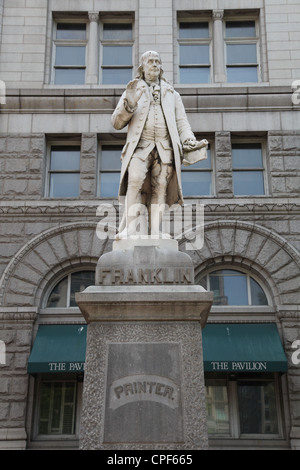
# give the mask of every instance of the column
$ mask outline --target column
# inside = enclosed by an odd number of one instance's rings
[[[213,10],[213,51],[214,73],[214,82],[219,83],[226,82],[226,77],[224,59],[224,46],[223,41],[224,43],[223,32],[223,22],[224,10]]]
[[[215,132],[215,147],[216,169],[216,192],[218,197],[223,198],[229,198],[233,197],[232,167],[231,146],[231,137],[230,132],[224,132]]]
[[[90,24],[89,33],[88,52],[87,71],[86,84],[98,84],[98,77],[99,73],[98,69],[99,59],[99,47],[98,32],[98,28],[99,12],[90,12],[88,13]]]

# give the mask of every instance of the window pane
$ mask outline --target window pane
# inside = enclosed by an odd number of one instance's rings
[[[103,46],[103,65],[117,66],[128,65],[132,65],[132,46]]]
[[[40,397],[39,411],[38,434],[50,434],[54,435],[65,434],[75,434],[75,419],[76,397],[76,382],[44,382],[41,384]]]
[[[101,177],[100,196],[103,197],[112,197],[114,198],[118,196],[118,192],[120,180],[120,173],[118,172],[109,172],[105,173],[101,173]]]
[[[52,395],[52,404],[50,418],[50,433],[57,434],[55,433],[60,433],[60,427],[61,413],[62,391],[62,384],[60,383],[55,383],[53,384]]]
[[[78,170],[79,172],[80,166],[80,147],[72,146],[71,147],[65,146],[52,146],[51,149],[51,157],[50,170],[56,170],[54,171],[65,170]]]
[[[85,66],[85,46],[56,46],[56,60],[55,65],[62,66]]]
[[[235,83],[258,82],[257,67],[258,66],[246,67],[248,66],[244,67],[227,67],[227,81],[230,83]]]
[[[76,24],[61,23],[57,24],[57,30],[56,37],[57,39],[78,40],[85,40],[86,38],[86,24]]]
[[[102,72],[102,83],[105,84],[125,84],[132,80],[132,68],[127,68],[129,69],[103,69]]]
[[[238,394],[241,434],[278,434],[278,425],[277,412],[274,382],[266,381],[258,382],[245,381],[241,382],[238,382]]]
[[[71,286],[69,286],[68,281],[69,276],[67,276],[60,281],[53,289],[49,297],[47,304],[47,308],[63,307],[76,306],[75,297],[75,293],[83,291],[87,287],[95,283],[95,271],[79,271],[81,272],[71,273]],[[70,299],[68,305],[68,289],[70,289]]]
[[[263,168],[262,155],[262,151],[261,144],[257,143],[249,144],[232,144],[232,165],[234,169],[242,169],[259,168]]]
[[[230,38],[235,37],[254,37],[256,36],[255,25],[255,21],[227,21],[226,24],[226,37]]]
[[[101,157],[101,170],[120,170],[121,168],[121,158],[122,146],[102,146]]]
[[[206,172],[196,171],[182,171],[181,178],[182,176],[182,187],[184,196],[192,196],[207,195],[211,195],[212,191],[211,184],[211,172],[207,171]]]
[[[47,308],[66,307],[67,307],[67,301],[68,281],[68,277],[66,277],[63,279],[55,286],[50,295],[47,304]]]
[[[209,45],[180,45],[180,65],[203,64],[210,64],[209,57]]]
[[[179,26],[179,37],[182,38],[208,38],[209,36],[209,32],[208,23],[202,22],[181,22]]]
[[[262,171],[233,171],[233,181],[234,195],[261,195],[265,194],[264,189],[264,180]]]
[[[76,390],[73,383],[68,383],[68,381],[65,385],[64,396],[63,418],[62,427],[62,434],[74,434],[75,416],[75,406]]]
[[[206,387],[206,396],[207,418],[207,425],[209,434],[229,434],[230,429],[229,416],[229,406],[226,382],[224,381],[209,381],[209,383]]]
[[[79,188],[80,174],[78,173],[73,174],[63,173],[54,173],[50,175],[50,192],[49,197],[58,197],[62,198],[69,197],[79,197]]]
[[[248,305],[248,301],[247,278],[246,274],[241,273],[237,271],[231,270],[221,270],[210,274],[210,289],[214,294],[214,305]]]
[[[253,64],[257,62],[256,51],[256,44],[227,44],[227,64],[240,64],[249,63]]]
[[[62,85],[68,84],[71,85],[77,85],[84,84],[85,82],[85,69],[77,69],[71,68],[73,69],[56,69],[55,72],[55,84]]]
[[[267,297],[266,296],[263,290],[257,282],[252,278],[250,278],[251,297],[252,305],[268,305]]]
[[[38,430],[39,434],[48,434],[48,430],[49,414],[50,408],[51,388],[51,384],[49,383],[43,383],[41,387],[40,394],[39,418]]]
[[[106,40],[132,40],[132,25],[130,24],[112,24],[107,23],[103,24],[103,39]]]
[[[70,303],[70,307],[78,306],[75,300],[75,293],[77,292],[81,292],[87,288],[87,287],[95,284],[95,273],[92,271],[82,271],[80,272],[72,273],[71,278],[71,282]]]
[[[183,67],[185,68],[180,68],[180,82],[181,84],[202,83],[210,83],[210,67]]]

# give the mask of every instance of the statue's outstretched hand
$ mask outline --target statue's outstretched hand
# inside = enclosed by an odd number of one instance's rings
[[[134,109],[137,105],[140,98],[142,94],[143,90],[137,86],[139,81],[138,79],[134,79],[128,83],[126,90],[126,99],[128,104],[130,108]]]

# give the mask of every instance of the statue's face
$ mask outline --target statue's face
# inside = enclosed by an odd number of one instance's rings
[[[148,56],[143,65],[144,71],[144,75],[147,81],[148,80],[153,81],[157,80],[160,74],[161,70],[161,63],[160,58],[159,56],[155,54],[150,54],[152,55]]]

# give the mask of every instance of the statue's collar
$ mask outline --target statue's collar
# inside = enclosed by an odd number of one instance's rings
[[[162,95],[164,96],[167,91],[169,91],[174,92],[174,88],[166,81],[164,80],[160,80],[159,85],[161,88]],[[142,87],[145,88],[150,89],[148,88],[152,85],[150,84],[149,86],[145,80],[142,80],[143,84]]]

